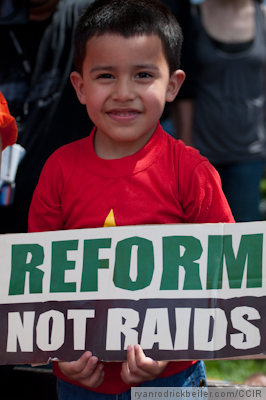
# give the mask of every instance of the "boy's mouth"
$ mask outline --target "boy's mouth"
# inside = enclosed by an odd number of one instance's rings
[[[122,109],[114,109],[107,112],[107,114],[112,118],[116,120],[130,120],[135,118],[140,115],[140,111],[133,109],[126,109],[128,110]]]

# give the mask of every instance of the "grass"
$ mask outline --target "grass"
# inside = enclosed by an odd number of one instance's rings
[[[205,361],[206,368],[207,372],[207,378],[220,380],[232,383],[236,383],[241,384],[251,375],[255,373],[262,373],[266,374],[266,360],[213,360],[209,361]]]

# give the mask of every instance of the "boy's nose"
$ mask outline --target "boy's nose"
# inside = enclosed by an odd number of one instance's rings
[[[121,79],[116,82],[112,96],[113,100],[119,101],[122,102],[130,101],[134,100],[136,96],[134,88],[134,84],[128,79]]]

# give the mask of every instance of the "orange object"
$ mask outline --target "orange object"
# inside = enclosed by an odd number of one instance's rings
[[[10,145],[12,145],[16,142],[17,138],[18,131],[16,122],[14,117],[10,115],[10,113],[8,107],[7,102],[1,92],[0,93],[0,130],[2,138],[2,149]]]

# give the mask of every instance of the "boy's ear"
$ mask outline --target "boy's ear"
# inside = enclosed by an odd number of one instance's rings
[[[183,70],[179,69],[175,71],[174,71],[171,76],[170,78],[168,87],[166,95],[166,102],[172,102],[175,98],[178,93],[183,82],[185,78],[185,74]]]
[[[86,103],[86,97],[84,87],[83,79],[81,75],[76,71],[73,71],[70,75],[70,79],[73,86],[76,92],[78,98],[81,104],[85,105]]]

